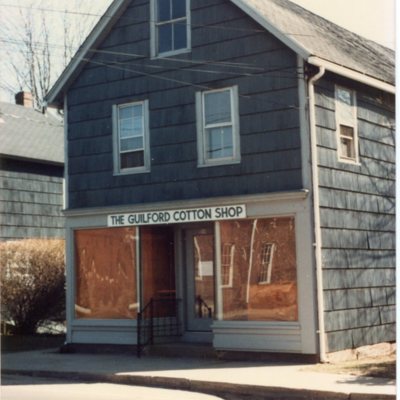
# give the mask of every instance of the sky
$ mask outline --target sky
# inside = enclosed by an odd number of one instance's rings
[[[367,38],[375,41],[391,48],[395,48],[395,4],[396,0],[290,0],[313,12]],[[40,7],[51,9],[67,9],[71,11],[85,12],[89,8],[95,14],[99,14],[105,10],[112,0],[36,0]],[[0,0],[0,25],[2,17],[10,18],[18,12],[17,8],[6,6],[11,5],[19,4],[23,6],[29,4],[33,0]],[[13,101],[10,94],[0,90],[0,100],[5,101]],[[0,74],[3,74],[2,63],[6,62],[5,56],[1,51],[1,34],[0,36]],[[61,17],[53,12],[48,15],[55,19]]]
[[[395,4],[396,0],[290,0],[309,10],[344,27],[369,39],[373,40],[390,48],[395,48]]]

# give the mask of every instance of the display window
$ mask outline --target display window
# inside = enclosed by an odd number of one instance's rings
[[[221,249],[221,262],[219,294],[221,298],[222,309],[220,313],[223,320],[281,321],[296,321],[298,317],[295,234],[295,222],[293,217],[273,218],[230,221],[220,221]]]

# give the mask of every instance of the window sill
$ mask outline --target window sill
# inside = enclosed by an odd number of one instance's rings
[[[208,161],[204,163],[196,165],[199,168],[214,167],[218,166],[233,165],[240,164],[241,162],[241,160],[234,159],[233,161],[232,159],[226,160],[227,159],[223,160],[217,161],[212,162]]]
[[[178,54],[183,54],[191,52],[191,48],[184,48],[186,49],[182,49],[170,51],[153,55],[151,58],[153,60],[167,58],[171,56],[180,55]]]
[[[133,169],[129,169],[118,171],[113,173],[113,176],[119,176],[137,174],[149,173],[151,172],[149,168],[131,168]]]
[[[361,166],[361,164],[359,160],[354,160],[342,158],[339,157],[338,160],[339,163],[347,164],[348,165]]]

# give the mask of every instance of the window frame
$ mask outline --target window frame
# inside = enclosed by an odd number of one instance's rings
[[[186,47],[178,49],[162,52],[158,52],[158,26],[161,24],[157,21],[157,0],[150,0],[150,50],[151,58],[161,58],[184,53],[191,51],[191,17],[190,0],[185,0],[186,12],[186,18],[181,18],[173,19],[166,21],[162,21],[161,26],[182,19],[186,19]]]
[[[114,175],[119,175],[141,173],[150,172],[150,142],[149,135],[150,137],[149,124],[149,104],[147,99],[145,100],[116,104],[114,104],[112,109],[113,119],[113,153]],[[122,153],[120,147],[119,111],[123,108],[137,105],[142,105],[143,137],[143,164],[142,166],[126,168],[121,168],[121,155]]]
[[[221,264],[220,268],[221,270],[221,275],[220,279],[221,281],[220,288],[231,288],[233,285],[233,272],[234,266],[235,248],[235,244],[230,242],[222,243],[221,256]],[[224,283],[224,277],[226,276],[229,278]],[[226,271],[228,273],[225,275]]]
[[[205,167],[223,165],[236,164],[241,162],[240,141],[239,111],[238,86],[226,87],[222,88],[196,92],[196,112],[197,134],[198,163],[198,167]],[[211,127],[205,125],[205,97],[207,94],[214,93],[223,92],[228,90],[230,94],[231,116],[232,137],[233,153],[231,157],[209,158],[207,156],[207,149],[206,130]]]
[[[335,107],[336,129],[337,153],[338,161],[344,163],[355,164],[359,164],[358,130],[357,111],[357,98],[355,90],[339,85],[335,85]],[[352,104],[348,106],[351,108],[351,119],[345,119],[341,118],[340,112],[341,102],[338,94],[339,90],[347,91],[350,95]],[[352,141],[352,149],[354,153],[354,157],[348,157],[342,153],[341,138],[345,138]],[[342,134],[341,127],[347,128],[351,128],[353,131],[353,137]]]
[[[269,242],[264,242],[262,248],[260,265],[261,265],[258,281],[258,285],[264,285],[271,284],[273,259],[275,250],[275,243]],[[270,256],[266,259],[266,255]]]

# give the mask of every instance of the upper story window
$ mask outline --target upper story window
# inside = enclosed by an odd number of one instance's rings
[[[151,0],[151,10],[152,56],[165,56],[184,52],[190,48],[190,7],[189,0]]]
[[[238,107],[238,91],[237,86],[229,88],[200,92],[196,94],[197,121],[198,141],[198,148],[199,166],[226,164],[240,162],[239,124]]]
[[[358,162],[358,146],[357,123],[356,96],[355,91],[339,86],[335,86],[336,112],[337,135],[338,145],[338,156],[340,161],[347,162],[351,162],[355,163]]]
[[[114,164],[114,173],[127,173],[146,172],[150,170],[149,143],[148,114],[148,100],[144,101],[117,105],[113,107]]]

